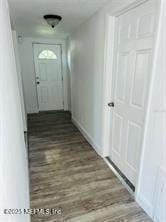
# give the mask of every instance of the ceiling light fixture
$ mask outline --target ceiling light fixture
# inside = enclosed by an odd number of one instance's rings
[[[51,14],[43,16],[47,23],[53,28],[57,25],[59,24],[59,23],[62,19],[62,17],[58,15],[54,15]]]

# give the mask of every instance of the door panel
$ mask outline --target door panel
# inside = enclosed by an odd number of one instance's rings
[[[59,45],[36,44],[34,44],[34,45],[34,58],[35,62],[36,78],[36,82],[38,82],[37,87],[38,100],[39,108],[40,111],[53,110],[62,110],[63,108],[63,88],[61,64],[61,46]]]
[[[155,18],[154,14],[146,14],[140,17],[138,17],[138,27],[137,38],[140,39],[138,38],[143,38],[153,36],[154,31],[155,27]]]
[[[131,182],[135,185],[137,180],[138,170],[139,166],[142,142],[146,108],[148,95],[150,78],[152,63],[152,56],[154,41],[156,22],[156,0],[151,0],[137,7],[118,17],[116,21],[116,28],[115,39],[117,40],[115,44],[114,67],[112,93],[112,101],[114,101],[115,106],[112,110],[111,114],[112,128],[110,158],[114,163]]]
[[[126,97],[126,78],[128,70],[128,54],[126,53],[122,54],[120,54],[118,59],[118,64],[119,64],[117,72],[116,90],[115,95],[117,100],[121,101],[119,102],[124,102],[124,101]]]
[[[146,92],[148,88],[147,86],[148,84],[148,75],[150,70],[151,52],[147,51],[137,51],[135,65],[135,70],[133,74],[132,90],[131,95],[131,105],[136,106],[141,109],[144,109],[146,96],[147,93]]]
[[[47,103],[48,99],[48,88],[46,87],[41,86],[40,89],[40,99],[41,103]]]
[[[117,153],[117,155],[120,155],[121,147],[121,140],[122,132],[123,118],[117,114],[116,113],[113,117],[113,143],[112,141],[113,147],[112,146],[113,150],[113,151]]]
[[[126,161],[131,168],[133,168],[133,170],[136,170],[138,165],[139,155],[139,148],[141,144],[141,133],[142,129],[141,126],[131,121],[129,121],[128,124],[128,128],[127,133],[128,131],[127,144],[127,148],[126,157]]]
[[[47,81],[48,80],[47,77],[47,67],[46,63],[39,63],[39,67],[40,79],[42,81]]]

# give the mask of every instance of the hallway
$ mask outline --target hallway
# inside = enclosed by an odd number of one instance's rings
[[[31,200],[31,208],[48,208],[61,209],[61,215],[42,216],[36,215],[32,217],[32,222],[90,222],[149,222],[151,221],[135,202],[132,197],[125,188],[107,166],[105,162],[95,152],[77,129],[71,122],[69,113],[60,111],[56,112],[44,112],[37,114],[32,114],[28,116],[29,126],[29,153]]]

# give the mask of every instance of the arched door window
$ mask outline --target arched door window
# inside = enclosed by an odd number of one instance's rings
[[[49,50],[44,50],[39,54],[38,58],[41,59],[57,59],[57,57],[55,53],[53,51]]]

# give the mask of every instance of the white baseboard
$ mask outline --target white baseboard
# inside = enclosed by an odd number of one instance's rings
[[[72,121],[73,123],[79,130],[85,138],[94,149],[97,153],[98,155],[102,156],[101,151],[101,150],[100,146],[96,144],[96,143],[92,137],[90,135],[79,122],[80,121],[76,120],[72,115]]]
[[[39,110],[38,109],[34,109],[32,110],[27,110],[29,111],[26,113],[31,114],[39,113]]]
[[[153,207],[146,198],[142,197],[144,196],[140,194],[137,194],[136,198],[135,196],[136,201],[144,210],[152,219],[153,217]]]
[[[158,166],[156,181],[156,184],[154,194],[154,221],[157,222],[165,222],[166,220],[166,212],[165,208],[166,200],[166,168],[161,166]]]

